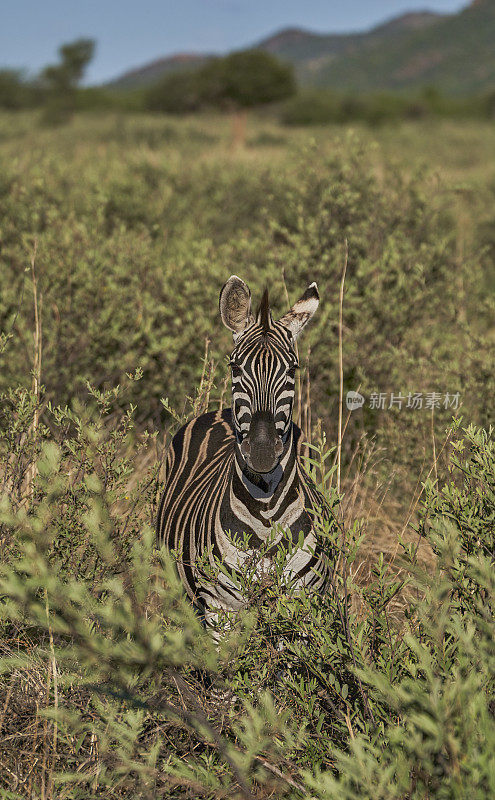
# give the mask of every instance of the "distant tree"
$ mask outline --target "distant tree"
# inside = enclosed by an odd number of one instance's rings
[[[249,108],[284,99],[292,95],[297,90],[292,67],[283,63],[270,54],[256,50],[236,52],[223,58],[215,58],[197,70],[169,75],[148,91],[148,107],[152,110],[173,113],[182,113],[194,111],[208,106],[232,111]]]
[[[296,84],[292,67],[283,63],[270,54],[257,50],[248,50],[235,53],[222,58],[215,58],[196,71],[176,73],[168,76],[148,91],[147,107],[151,110],[169,113],[190,113],[206,107],[218,108],[233,113],[232,128],[232,147],[244,143],[246,128],[246,109],[285,99],[296,92]]]
[[[25,80],[22,72],[18,70],[8,69],[2,69],[0,72],[0,108],[11,109],[17,109],[29,106],[34,100],[34,91],[32,86]]]
[[[485,98],[485,105],[486,113],[489,119],[495,119],[495,90],[488,93]]]
[[[62,121],[74,111],[76,106],[77,87],[83,76],[85,69],[93,57],[95,49],[95,44],[94,40],[82,38],[70,43],[64,44],[57,50],[61,61],[57,64],[47,66],[42,72],[40,77],[47,90],[47,104],[45,117],[50,121],[55,122]]]
[[[42,76],[47,83],[57,90],[63,91],[63,90],[75,88],[83,76],[85,68],[91,60],[94,54],[95,44],[94,40],[86,39],[80,39],[70,43],[63,45],[59,48],[60,64],[47,66],[43,71]]]
[[[187,71],[170,74],[149,89],[146,98],[146,105],[149,110],[166,113],[178,114],[189,113],[198,110],[204,101],[200,85],[199,73]]]
[[[215,59],[204,66],[200,72],[200,79],[206,99],[213,104],[229,108],[248,108],[285,99],[295,93],[296,87],[293,68],[267,53],[259,50],[248,50],[234,53],[223,58]]]

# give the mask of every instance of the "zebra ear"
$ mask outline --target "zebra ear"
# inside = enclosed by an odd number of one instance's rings
[[[299,334],[315,313],[319,304],[319,294],[317,286],[314,281],[306,290],[302,296],[292,307],[279,321],[285,327],[291,332],[295,340]]]
[[[223,287],[220,293],[219,304],[220,312],[222,320],[225,326],[231,330],[235,336],[239,334],[254,322],[254,318],[251,312],[251,294],[249,288],[241,279],[234,275],[232,275]]]

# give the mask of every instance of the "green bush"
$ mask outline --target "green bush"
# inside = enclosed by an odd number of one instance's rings
[[[203,103],[203,94],[199,74],[194,71],[185,71],[169,75],[153,86],[147,91],[145,103],[146,107],[149,111],[176,114],[190,113],[198,110]]]
[[[380,134],[381,159],[354,135],[314,129],[315,142],[300,147],[299,132],[251,120],[249,141],[269,145],[269,153],[229,151],[228,124],[219,117],[199,121],[125,115],[79,116],[58,130],[36,128],[34,115],[16,113],[0,119],[0,624],[3,632],[0,659],[0,785],[5,797],[113,798],[274,796],[332,798],[482,798],[494,795],[493,590],[495,463],[493,436],[493,298],[489,290],[493,267],[490,227],[492,186],[471,142],[490,154],[493,132],[476,128],[416,125]],[[226,277],[235,271],[250,283],[255,301],[267,284],[277,313],[316,278],[323,302],[299,354],[303,381],[298,397],[301,417],[317,444],[307,465],[333,505],[332,458],[319,432],[336,442],[339,387],[338,345],[339,287],[347,252],[343,350],[345,391],[461,392],[463,417],[477,425],[461,432],[451,409],[376,412],[367,405],[346,419],[342,457],[343,499],[336,534],[322,527],[321,537],[341,554],[333,588],[324,598],[290,597],[277,569],[262,588],[252,580],[253,562],[240,578],[251,603],[215,648],[185,601],[168,556],[154,551],[152,532],[168,429],[228,397],[225,362],[232,341],[217,319],[218,292]],[[453,180],[411,167],[412,158],[446,139]],[[376,437],[378,486],[370,485],[362,437]],[[398,531],[404,531],[402,571],[390,566],[385,532],[392,527],[390,551],[399,550]],[[432,546],[436,559],[420,563],[411,541]],[[392,521],[380,513],[386,488],[395,511]],[[360,580],[368,552],[369,579]]]
[[[80,39],[61,45],[58,50],[59,60],[57,64],[47,66],[41,71],[40,79],[45,89],[45,100],[43,116],[43,121],[48,124],[58,124],[67,121],[76,108],[78,95],[77,86],[82,78],[86,67],[93,57],[95,46],[95,41],[90,39]]]
[[[222,154],[209,159],[198,158],[205,147],[222,140],[189,124],[161,121],[138,122],[117,117],[100,129],[91,126],[45,133],[41,152],[33,142],[22,161],[11,160],[5,147],[1,186],[0,329],[16,329],[0,374],[1,389],[31,381],[32,281],[26,269],[37,241],[36,274],[42,296],[43,360],[42,373],[46,400],[64,404],[84,395],[87,379],[99,389],[115,387],[124,371],[140,366],[145,378],[133,387],[130,399],[140,407],[140,424],[167,420],[159,398],[166,396],[178,407],[199,378],[206,337],[210,339],[219,385],[225,375],[222,364],[231,344],[216,316],[218,292],[227,275],[238,271],[251,285],[256,297],[268,284],[276,311],[284,311],[283,267],[291,299],[313,280],[318,282],[323,301],[321,311],[309,334],[313,419],[321,417],[331,436],[336,426],[339,381],[337,355],[338,287],[348,244],[345,308],[345,390],[386,391],[460,392],[468,417],[485,426],[491,423],[493,407],[482,398],[493,391],[492,349],[487,335],[493,304],[482,277],[485,252],[475,245],[459,258],[457,225],[451,214],[451,197],[423,170],[404,177],[393,163],[384,165],[384,175],[377,177],[368,152],[353,138],[336,139],[327,152],[316,146],[289,155],[274,165],[243,160],[225,162]],[[363,428],[378,436],[394,465],[413,475],[432,444],[429,413],[375,413],[367,406],[349,421],[345,458],[349,458]],[[433,421],[439,450],[451,413],[440,408]]]
[[[209,59],[203,66],[196,70],[179,72],[168,75],[149,90],[147,98],[147,108],[152,111],[180,114],[191,112],[210,107],[225,109],[249,108],[286,99],[294,93],[296,86],[292,67],[281,62],[275,57],[262,51],[248,50],[234,53],[222,58]]]
[[[439,117],[462,118],[485,118],[490,115],[490,110],[493,106],[489,97],[476,96],[460,98],[452,98],[444,96],[433,87],[427,87],[419,94],[389,93],[371,93],[358,95],[344,94],[328,90],[302,90],[284,104],[281,110],[281,118],[284,123],[290,125],[327,125],[333,123],[340,124],[362,122],[372,125],[387,123],[397,123],[401,120],[414,120]]]
[[[155,552],[151,525],[159,489],[158,472],[162,457],[154,439],[136,436],[133,407],[114,415],[115,392],[100,393],[90,387],[86,410],[49,407],[39,424],[39,396],[21,389],[2,396],[0,533],[2,545],[0,580],[2,641],[0,703],[4,710],[0,776],[9,797],[22,798],[27,780],[31,794],[65,798],[230,797],[397,798],[483,798],[493,795],[495,770],[493,522],[495,518],[495,445],[491,431],[455,429],[449,481],[443,487],[427,486],[420,527],[437,551],[438,565],[427,575],[416,566],[415,545],[404,545],[404,564],[419,599],[405,603],[400,623],[390,611],[402,583],[377,559],[373,580],[361,589],[353,578],[361,537],[360,526],[319,524],[322,542],[341,553],[331,589],[323,597],[292,596],[280,580],[288,543],[278,547],[271,579],[261,585],[252,579],[257,563],[247,562],[238,579],[249,597],[248,607],[236,617],[223,620],[227,628],[218,649],[203,630],[181,590],[169,555]],[[323,443],[315,447],[306,466],[334,509],[336,494],[328,485],[328,454]],[[122,408],[130,385],[120,391]]]
[[[15,110],[23,109],[39,105],[42,94],[39,87],[27,81],[21,71],[6,69],[0,69],[0,108],[4,109]]]

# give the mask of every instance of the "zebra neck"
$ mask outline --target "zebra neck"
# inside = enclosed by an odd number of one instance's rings
[[[249,493],[254,499],[263,500],[267,500],[272,497],[283,482],[292,472],[292,465],[295,457],[292,426],[285,447],[285,451],[280,462],[272,472],[260,474],[250,470],[238,447],[236,446],[235,470],[238,477]]]

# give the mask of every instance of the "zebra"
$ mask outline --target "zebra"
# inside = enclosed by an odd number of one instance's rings
[[[180,577],[187,593],[206,626],[214,629],[221,611],[237,611],[245,605],[245,599],[231,576],[249,555],[269,545],[263,559],[265,566],[284,535],[297,545],[290,550],[283,572],[292,587],[322,591],[330,578],[330,560],[320,545],[312,510],[329,508],[304,469],[301,456],[301,430],[292,420],[296,370],[298,366],[296,338],[318,309],[319,295],[316,283],[312,283],[292,308],[277,321],[273,320],[266,289],[255,317],[251,309],[251,293],[245,282],[233,274],[222,288],[219,300],[221,320],[233,333],[234,346],[230,358],[232,386],[232,408],[206,413],[188,422],[174,436],[166,459],[164,488],[157,518],[157,543],[174,552]],[[235,537],[248,538],[248,553]],[[218,560],[228,569],[218,571]],[[211,569],[204,570],[205,559]],[[210,575],[216,571],[215,581]]]

